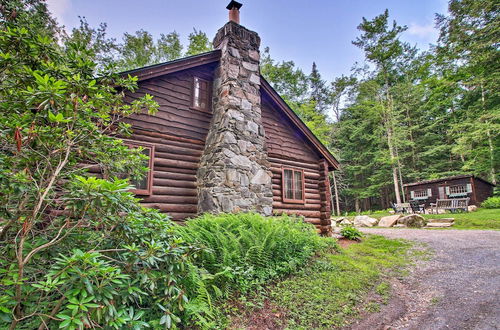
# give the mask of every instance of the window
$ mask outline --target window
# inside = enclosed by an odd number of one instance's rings
[[[192,98],[192,107],[195,109],[205,111],[210,111],[210,83],[206,80],[202,79],[198,77],[193,77]]]
[[[454,185],[449,187],[450,195],[457,194],[463,194],[468,192],[467,187],[466,185]]]
[[[432,196],[432,189],[430,188],[426,189],[416,190],[410,192],[410,196],[412,200],[424,200]]]
[[[414,191],[414,197],[416,198],[427,197],[427,190],[416,190],[418,191]]]
[[[283,198],[283,202],[294,203],[304,203],[305,199],[304,186],[304,174],[303,170],[287,168],[283,168],[282,175]]]
[[[446,192],[449,197],[463,197],[467,196],[467,194],[472,192],[472,184],[462,184],[460,185],[455,185],[447,187],[446,188]]]
[[[135,188],[130,191],[138,195],[150,195],[152,191],[153,172],[154,156],[154,145],[132,142],[128,142],[128,141],[124,143],[131,148],[142,148],[142,153],[148,157],[148,159],[144,161],[144,166],[149,169],[145,176],[141,180],[137,180],[131,179],[130,182]]]

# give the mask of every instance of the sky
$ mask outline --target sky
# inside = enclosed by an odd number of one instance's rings
[[[363,61],[363,53],[351,43],[359,34],[357,28],[363,17],[371,19],[389,9],[390,18],[397,21],[398,25],[406,25],[409,29],[403,34],[402,39],[422,49],[428,49],[429,44],[436,42],[438,32],[435,28],[434,18],[436,13],[446,13],[447,0],[278,0],[240,0],[243,4],[240,16],[242,25],[258,33],[261,38],[261,50],[269,46],[272,58],[278,60],[292,60],[307,73],[311,71],[312,62],[316,62],[323,79],[330,81],[343,74],[348,75],[354,63]],[[108,24],[108,35],[120,41],[124,32],[132,33],[140,29],[148,31],[157,37],[161,34],[176,31],[180,33],[183,44],[187,46],[187,36],[195,28],[204,32],[212,39],[218,29],[227,22],[228,13],[225,8],[230,0],[47,0],[49,8],[58,21],[69,30],[79,25],[79,16],[84,16],[91,25],[97,27],[99,23],[104,22]]]

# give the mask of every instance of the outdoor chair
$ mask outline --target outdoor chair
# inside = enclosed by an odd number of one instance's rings
[[[410,201],[410,206],[413,214],[414,213],[425,213],[425,204],[419,204],[419,202],[415,200],[411,200],[413,201]]]

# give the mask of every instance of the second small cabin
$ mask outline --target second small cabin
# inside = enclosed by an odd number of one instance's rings
[[[438,199],[466,198],[470,198],[469,205],[474,205],[478,206],[486,199],[492,195],[495,185],[481,178],[471,175],[460,175],[449,177],[404,184],[405,195],[408,200],[416,200],[428,207]]]

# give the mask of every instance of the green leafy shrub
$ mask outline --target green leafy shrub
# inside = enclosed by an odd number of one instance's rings
[[[69,42],[63,45],[58,44],[56,31],[43,2],[11,1],[0,12],[0,187],[0,329],[153,328],[174,327],[188,317],[185,307],[189,301],[183,281],[195,268],[190,265],[190,260],[197,249],[183,243],[173,232],[173,224],[166,215],[142,207],[131,192],[128,180],[90,178],[86,170],[91,166],[101,169],[104,177],[111,178],[125,173],[134,178],[144,176],[143,159],[140,150],[129,149],[118,137],[130,136],[130,127],[121,120],[135,113],[146,111],[153,115],[158,106],[148,94],[130,103],[125,102],[126,91],[137,89],[137,79],[111,74],[112,68],[97,68],[94,55],[87,44]]]
[[[341,229],[340,234],[341,235],[345,238],[352,240],[358,240],[363,236],[361,232],[356,228],[351,226],[346,226]]]
[[[332,240],[318,236],[313,225],[304,223],[302,219],[287,216],[271,217],[265,217],[252,213],[242,213],[238,214],[225,214],[215,215],[207,214],[187,222],[185,226],[177,228],[177,232],[187,243],[201,247],[205,249],[194,262],[196,266],[207,272],[205,277],[210,279],[210,286],[209,291],[216,297],[228,297],[231,292],[246,292],[265,283],[272,279],[286,275],[306,264],[309,259],[318,249],[325,248],[329,243],[334,244]]]
[[[71,183],[72,189],[63,199],[67,199],[66,209],[73,217],[61,216],[53,218],[46,228],[37,227],[38,236],[34,236],[24,250],[26,260],[35,247],[46,246],[33,254],[34,263],[23,262],[23,281],[18,281],[19,265],[16,261],[15,240],[11,240],[17,231],[8,234],[0,249],[0,328],[6,328],[14,323],[18,329],[35,329],[42,325],[48,328],[82,328],[93,327],[120,328],[171,327],[189,317],[184,308],[189,301],[183,281],[194,268],[189,266],[191,257],[197,250],[181,241],[173,232],[175,226],[166,216],[154,210],[142,208],[135,197],[128,190],[129,186],[126,180],[109,181],[92,177],[77,177]],[[54,227],[63,234],[56,244],[49,245]],[[18,307],[23,318],[18,321],[15,312]]]
[[[490,209],[499,208],[500,208],[500,197],[490,197],[481,203],[481,207]]]

